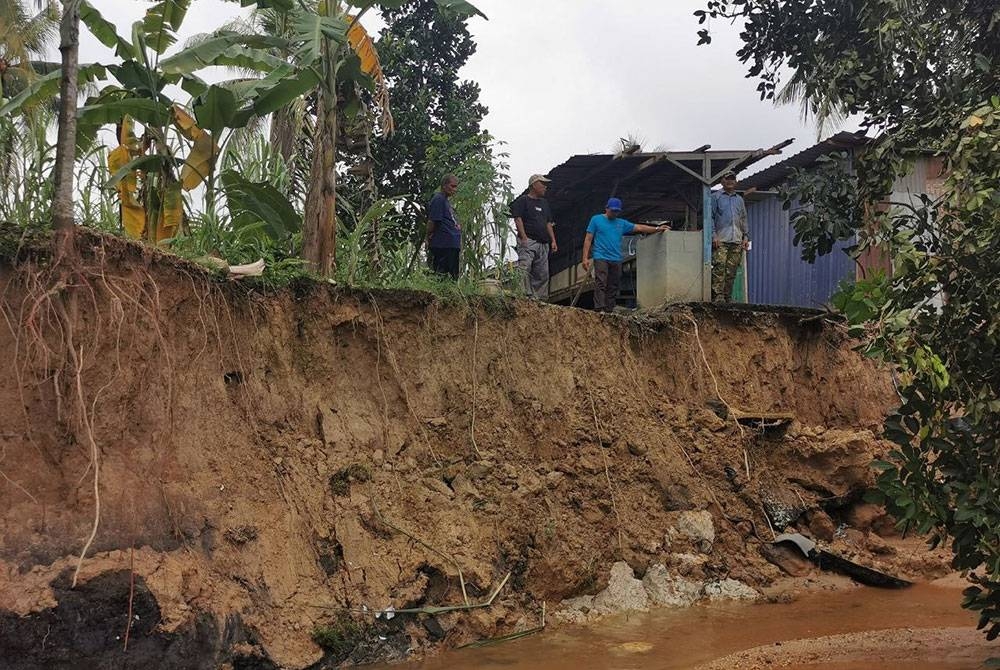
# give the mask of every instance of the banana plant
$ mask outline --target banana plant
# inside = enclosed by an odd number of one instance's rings
[[[239,0],[241,5],[281,11],[290,26],[289,35],[278,36],[219,31],[207,39],[167,56],[192,0],[162,0],[153,3],[142,20],[133,24],[130,36],[123,36],[86,0],[75,0],[81,21],[101,43],[115,51],[118,63],[80,65],[79,80],[89,82],[115,79],[77,111],[78,142],[92,141],[101,125],[121,122],[127,115],[146,129],[139,143],[143,150],[117,170],[109,187],[137,169],[144,175],[142,197],[146,213],[147,235],[156,240],[164,203],[176,198],[184,162],[177,155],[177,146],[191,146],[194,156],[186,159],[189,167],[198,162],[197,176],[211,181],[218,133],[245,126],[254,116],[263,117],[314,91],[318,93],[318,114],[303,229],[303,257],[312,270],[324,276],[332,275],[336,240],[336,177],[339,85],[348,80],[370,82],[375,69],[362,63],[376,55],[372,46],[364,42],[358,30],[362,16],[373,8],[397,9],[414,0],[356,0],[351,4],[337,0],[321,0],[311,5],[302,0]],[[0,107],[0,116],[11,114],[43,97],[52,97],[59,87],[59,71],[35,80],[17,96]],[[177,108],[163,91],[170,84],[178,84],[193,97],[192,112],[200,130],[209,136],[179,130],[171,142],[170,130],[178,120]],[[209,66],[234,66],[261,73],[262,77],[244,82],[238,89],[206,84],[196,73]],[[435,0],[442,10],[469,15],[482,13],[465,0]],[[273,49],[289,54],[288,60],[273,56]]]
[[[151,4],[143,19],[132,25],[129,37],[124,36],[86,0],[78,2],[79,19],[101,43],[115,51],[117,62],[80,65],[78,78],[80,82],[106,82],[99,92],[76,111],[76,145],[86,146],[94,141],[101,126],[133,121],[143,127],[142,137],[130,142],[121,141],[116,153],[115,171],[107,185],[112,188],[131,175],[140,177],[139,198],[145,218],[142,236],[157,242],[176,233],[183,205],[181,193],[211,179],[218,148],[215,140],[223,130],[241,127],[256,114],[254,104],[261,91],[257,87],[248,92],[247,99],[238,99],[235,91],[208,85],[196,75],[197,70],[216,65],[229,65],[264,70],[276,76],[285,65],[267,53],[277,40],[267,36],[227,33],[214,35],[211,40],[169,54],[192,0],[162,0]],[[0,108],[0,116],[16,114],[40,101],[53,98],[60,87],[61,70],[37,78]],[[170,99],[164,89],[177,83],[193,96],[193,115]],[[187,149],[186,160],[178,155]]]
[[[338,138],[341,85],[347,81],[359,81],[373,76],[372,59],[377,63],[377,54],[369,39],[366,45],[358,28],[363,16],[372,9],[397,9],[414,0],[355,0],[349,2],[322,0],[311,5],[302,0],[294,4],[289,0],[273,0],[267,4],[282,13],[290,29],[289,43],[293,73],[260,88],[263,97],[270,105],[279,100],[285,103],[315,90],[317,97],[317,122],[313,137],[313,154],[303,222],[303,257],[311,271],[330,278],[334,271],[336,255],[337,142]],[[463,0],[435,0],[442,10],[466,15],[483,14],[471,4]],[[353,59],[344,56],[353,50],[358,57]],[[254,4],[248,0],[241,0],[244,6]],[[255,111],[262,112],[266,106],[262,104]]]

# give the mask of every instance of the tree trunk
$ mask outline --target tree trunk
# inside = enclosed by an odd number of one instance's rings
[[[63,0],[63,13],[60,30],[60,50],[62,58],[58,128],[54,172],[54,192],[52,210],[56,262],[68,256],[75,250],[73,236],[75,228],[74,211],[74,179],[78,85],[79,11],[80,0]]]
[[[296,140],[299,134],[294,114],[288,106],[276,111],[272,116],[270,132],[270,144],[276,148],[286,164],[290,167],[290,163],[294,152]]]
[[[303,228],[303,257],[309,269],[323,277],[332,277],[335,269],[336,235],[336,176],[337,110],[336,77],[336,47],[328,45],[326,49],[326,77],[319,96],[319,117],[315,133],[310,185],[305,205]]]

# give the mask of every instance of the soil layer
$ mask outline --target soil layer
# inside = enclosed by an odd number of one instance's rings
[[[444,304],[425,294],[348,290],[313,282],[274,292],[221,279],[196,266],[121,240],[88,234],[79,238],[85,267],[71,286],[54,285],[44,253],[0,260],[0,356],[9,363],[0,374],[0,658],[57,668],[83,657],[94,667],[153,667],[240,667],[330,668],[342,661],[392,660],[509,633],[533,624],[541,605],[601,590],[615,561],[625,560],[639,577],[655,563],[699,580],[731,578],[763,590],[787,574],[811,570],[768,546],[775,523],[829,541],[829,546],[905,577],[937,576],[946,570],[941,556],[892,544],[892,520],[859,500],[873,482],[869,462],[885,449],[875,435],[895,399],[890,377],[859,356],[839,328],[798,314],[681,307],[632,319],[513,300]],[[679,513],[709,511],[716,537],[706,545],[673,532]],[[374,618],[373,611],[481,602],[510,574],[491,608]],[[787,429],[762,433],[729,410],[752,416],[789,415]],[[99,527],[81,565],[78,558],[92,532],[99,498]],[[681,554],[699,554],[700,562],[677,562]],[[133,613],[128,652],[122,641]]]

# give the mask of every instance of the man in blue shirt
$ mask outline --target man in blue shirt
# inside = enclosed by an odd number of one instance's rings
[[[595,290],[594,291],[594,307],[597,312],[611,312],[617,302],[623,257],[621,250],[623,235],[637,233],[654,234],[669,230],[668,226],[650,226],[632,223],[619,217],[623,207],[621,199],[609,198],[605,213],[593,216],[588,226],[583,249],[583,266],[585,271],[589,273],[591,265],[591,252],[593,248]]]
[[[440,191],[434,194],[429,204],[427,236],[427,245],[429,250],[432,270],[437,273],[450,276],[454,279],[458,279],[460,268],[461,230],[450,201],[456,192],[459,184],[457,177],[451,173],[442,178]]]
[[[730,302],[735,278],[743,259],[744,251],[749,249],[749,238],[746,207],[742,196],[736,192],[736,173],[727,173],[722,180],[723,189],[712,194],[712,218],[713,222],[712,255],[712,301],[717,302]]]

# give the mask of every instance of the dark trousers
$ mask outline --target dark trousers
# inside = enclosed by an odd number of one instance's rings
[[[619,291],[622,265],[619,263],[601,260],[594,260],[595,278],[594,303],[595,310],[602,312],[611,312],[615,307]]]
[[[460,249],[456,248],[430,248],[431,269],[436,273],[446,275],[458,280],[460,268]]]

